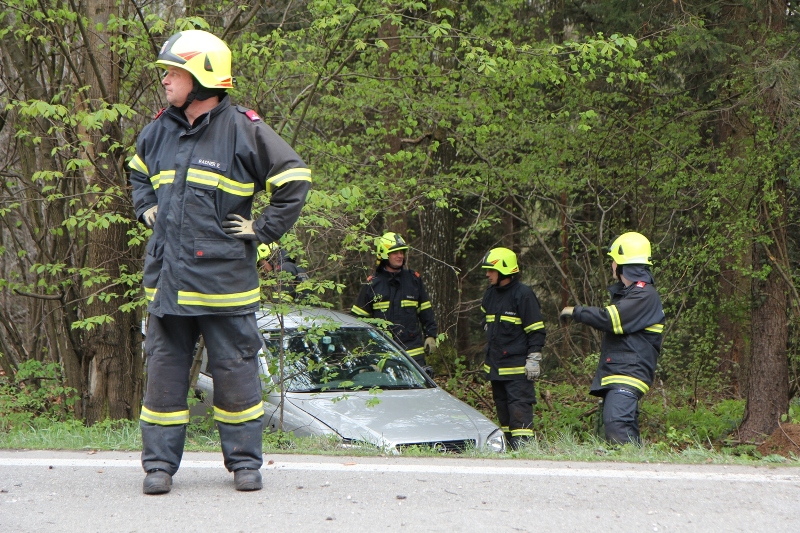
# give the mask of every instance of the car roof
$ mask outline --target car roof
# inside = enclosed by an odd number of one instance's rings
[[[256,314],[259,330],[277,330],[281,328],[281,317],[283,321],[283,329],[298,329],[314,327],[322,327],[326,329],[345,328],[371,328],[372,326],[350,315],[336,311],[317,307],[303,306],[290,306],[283,305],[276,307],[266,306],[261,308]]]

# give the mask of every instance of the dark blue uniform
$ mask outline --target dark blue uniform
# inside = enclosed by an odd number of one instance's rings
[[[610,287],[611,304],[605,307],[574,306],[573,317],[575,321],[584,323],[604,332],[599,363],[590,391],[592,395],[604,397],[603,414],[606,436],[609,441],[620,443],[629,442],[639,442],[638,413],[638,400],[652,387],[657,361],[661,348],[665,319],[660,297],[653,284],[648,272],[646,276],[650,282],[639,280],[626,287],[621,281]]]
[[[143,284],[150,314],[145,345],[148,377],[145,397],[140,419],[143,442],[142,462],[145,470],[161,469],[173,476],[180,463],[189,413],[187,400],[192,352],[201,333],[208,349],[209,369],[215,382],[214,415],[220,435],[226,467],[233,471],[243,468],[260,468],[263,407],[256,354],[262,345],[254,314],[260,303],[259,279],[256,264],[258,243],[234,238],[224,232],[221,222],[231,213],[250,219],[254,195],[268,187],[272,193],[270,203],[253,225],[260,242],[275,242],[297,221],[311,183],[310,170],[290,146],[248,109],[232,106],[226,95],[216,107],[189,125],[183,112],[171,106],[145,127],[137,139],[136,154],[130,162],[134,204],[137,217],[157,204],[157,216],[146,251]]]
[[[487,343],[485,353],[484,369],[491,384],[499,422],[514,448],[516,443],[532,436],[533,406],[536,402],[534,382],[527,380],[525,366],[528,353],[541,352],[545,342],[546,332],[537,297],[530,288],[513,277],[506,286],[490,286],[484,294],[481,306],[484,317]]]
[[[425,365],[424,341],[426,337],[437,337],[437,324],[430,300],[419,273],[404,268],[397,272],[390,272],[380,266],[362,287],[355,303],[351,309],[352,314],[361,317],[382,319],[391,322],[390,330],[394,339],[421,365]]]

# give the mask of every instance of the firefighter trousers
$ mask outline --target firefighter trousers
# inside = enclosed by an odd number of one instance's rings
[[[214,417],[220,437],[225,466],[230,471],[246,468],[259,469],[263,462],[261,449],[264,412],[257,354],[262,344],[254,314],[231,316],[208,315],[200,316],[150,316],[145,341],[145,351],[147,358],[147,385],[140,420],[143,445],[142,464],[145,471],[161,469],[173,476],[178,470],[183,452],[189,413],[187,398],[189,391],[189,375],[197,341],[203,335],[208,357],[207,369],[214,382]]]
[[[603,403],[603,422],[606,441],[616,444],[634,443],[640,444],[639,420],[638,395],[632,391],[621,388],[606,391]]]
[[[499,423],[511,447],[515,449],[531,438],[533,434],[533,406],[536,402],[534,382],[524,379],[514,380],[491,380],[492,392]]]

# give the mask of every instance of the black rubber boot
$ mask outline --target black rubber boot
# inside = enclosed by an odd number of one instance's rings
[[[246,468],[245,469],[241,469],[234,472],[234,480],[236,491],[254,491],[261,490],[263,487],[261,474],[259,470]]]
[[[170,492],[172,483],[172,476],[164,470],[152,470],[147,473],[143,483],[143,493],[150,495],[164,494]]]

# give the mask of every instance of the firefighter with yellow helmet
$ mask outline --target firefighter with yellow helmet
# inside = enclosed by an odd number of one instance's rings
[[[298,219],[311,183],[311,172],[298,154],[251,110],[232,105],[226,90],[232,88],[231,53],[225,42],[208,32],[190,29],[171,36],[161,48],[156,63],[167,70],[162,82],[169,107],[159,112],[138,136],[135,155],[129,163],[134,207],[137,218],[153,230],[146,249],[143,283],[149,314],[145,343],[148,379],[140,420],[143,445],[142,462],[146,475],[143,485],[144,494],[168,493],[181,461],[189,415],[187,400],[192,353],[199,336],[203,335],[208,355],[208,367],[214,379],[214,417],[219,431],[225,467],[233,472],[236,490],[261,490],[263,403],[256,356],[262,344],[254,315],[261,301],[256,263],[258,243],[276,242]],[[252,215],[254,194],[270,189],[270,203],[255,220]]]
[[[650,267],[652,263],[650,241],[638,232],[627,232],[614,239],[609,248],[613,278],[618,281],[609,288],[611,303],[603,308],[577,305],[565,307],[560,314],[562,320],[570,318],[604,332],[598,366],[590,390],[591,394],[603,398],[602,416],[606,440],[613,443],[640,443],[638,400],[652,387],[657,360],[661,349],[665,317],[660,297],[655,287]]]
[[[518,280],[519,268],[516,254],[510,248],[492,248],[483,258],[481,266],[485,270],[489,285],[483,296],[481,307],[486,338],[484,370],[491,384],[498,420],[511,448],[517,449],[524,445],[533,435],[533,406],[536,402],[534,381],[540,376],[541,351],[545,342],[546,333],[538,299],[532,289]]]
[[[358,317],[382,319],[391,322],[390,331],[395,341],[422,366],[426,365],[425,355],[430,353],[436,346],[437,325],[431,303],[420,274],[406,268],[408,245],[398,233],[388,232],[376,240],[376,270],[362,287],[355,303],[351,308],[351,313]]]
[[[275,277],[275,284],[268,286],[268,299],[275,301],[293,302],[297,300],[301,301],[311,292],[305,289],[298,291],[298,285],[309,279],[308,271],[303,267],[299,266],[295,260],[278,243],[260,244],[258,250],[258,266],[264,273]]]

